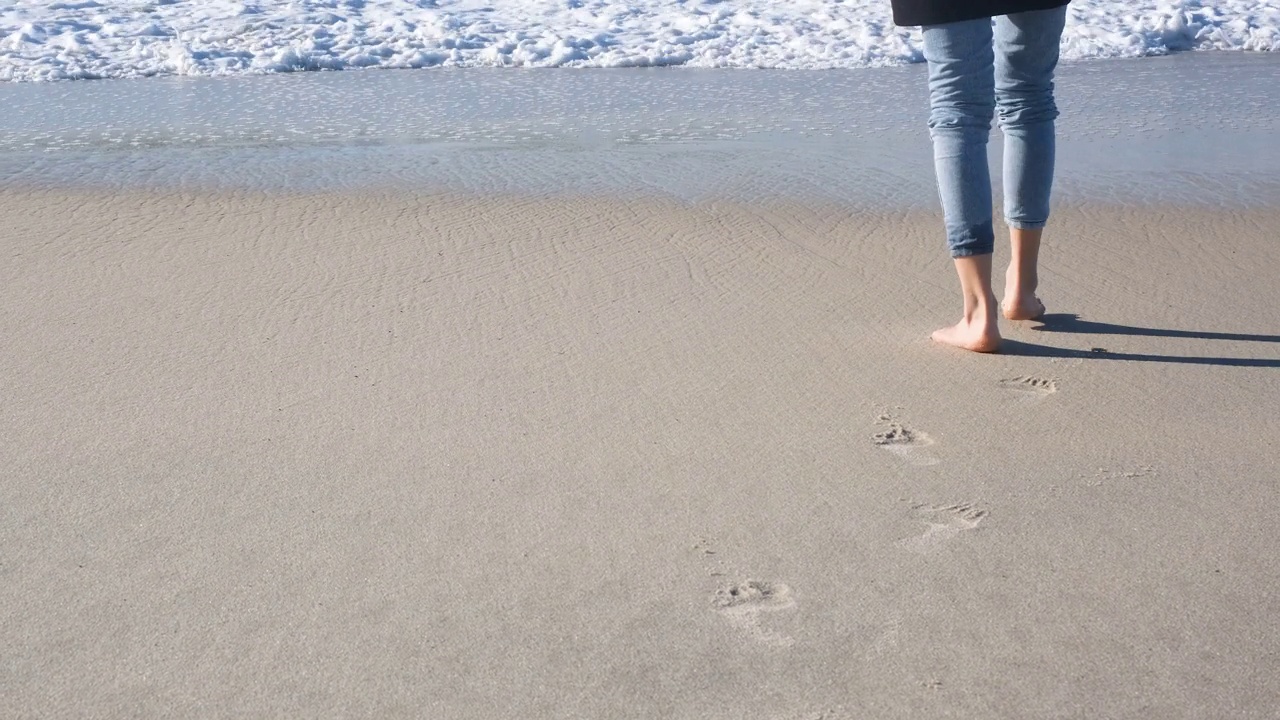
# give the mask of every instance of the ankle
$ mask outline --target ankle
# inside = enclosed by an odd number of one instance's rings
[[[1006,293],[1012,292],[1020,294],[1033,294],[1037,288],[1038,284],[1038,279],[1035,273],[1025,273],[1019,272],[1011,268],[1006,275]]]
[[[971,323],[985,323],[994,324],[997,320],[998,302],[994,293],[989,293],[971,298],[966,302],[964,311],[965,321]]]

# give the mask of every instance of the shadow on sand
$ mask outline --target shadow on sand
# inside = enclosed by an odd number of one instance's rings
[[[1265,367],[1280,368],[1280,358],[1244,358],[1181,356],[1116,352],[1101,347],[1079,350],[1032,344],[1006,339],[1001,346],[1001,353],[1016,356],[1120,360],[1246,367]],[[1033,329],[1038,332],[1103,335],[1122,335],[1250,342],[1280,343],[1280,335],[1263,335],[1174,330],[1129,326],[1082,320],[1077,315],[1057,313],[1044,315],[1039,321],[1041,325]]]

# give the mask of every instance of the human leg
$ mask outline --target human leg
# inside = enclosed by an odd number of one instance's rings
[[[935,331],[931,336],[935,341],[975,352],[995,352],[999,347],[1001,339],[998,329],[997,302],[991,287],[992,265],[992,253],[954,258],[954,263],[961,286],[963,301],[963,315],[958,323]]]
[[[924,27],[924,53],[928,62],[931,105],[929,125],[934,151],[935,167],[948,244],[961,285],[965,312],[959,323],[932,333],[933,340],[973,351],[990,352],[998,348],[1000,340],[994,296],[991,290],[991,256],[994,245],[991,188],[987,148],[994,108],[993,31],[990,19]]]
[[[1066,7],[1048,10],[1014,14],[996,18],[994,34],[995,56],[995,89],[998,121],[1004,134],[1004,180],[1005,218],[1010,230],[1012,257],[1006,276],[1006,289],[1002,312],[1010,319],[1032,319],[1044,314],[1044,306],[1035,294],[1038,286],[1038,258],[1043,229],[1048,222],[1055,161],[1055,121],[1058,111],[1054,98],[1053,74],[1057,64],[1066,11]]]
[[[994,242],[990,174],[988,165],[987,148],[995,106],[993,32],[990,19],[923,27],[924,53],[928,63],[931,110],[928,124],[933,145],[938,190],[943,210],[948,244],[953,258],[992,253]]]
[[[1006,271],[1005,295],[1001,306],[1004,316],[1011,320],[1029,320],[1038,318],[1045,313],[1045,306],[1035,294],[1038,286],[1038,258],[1043,229],[1025,229],[1010,227],[1010,236],[1012,253],[1010,263]]]

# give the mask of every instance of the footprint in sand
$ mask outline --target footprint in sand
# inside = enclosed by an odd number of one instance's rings
[[[927,466],[938,464],[940,460],[923,449],[935,443],[928,435],[882,416],[880,421],[888,424],[887,430],[876,433],[871,437],[874,444],[898,456],[912,465]]]
[[[971,503],[960,503],[947,506],[937,506],[919,505],[912,507],[911,515],[928,526],[922,535],[901,540],[898,544],[905,549],[920,554],[928,553],[937,549],[963,532],[976,529],[988,513],[986,509]]]
[[[717,591],[713,605],[733,626],[743,631],[754,639],[767,645],[785,647],[794,644],[793,638],[760,626],[760,618],[762,614],[778,612],[794,608],[795,604],[790,588],[783,584],[757,580],[749,580]]]
[[[1057,392],[1057,384],[1055,380],[1032,376],[1018,376],[999,381],[999,387],[1022,396],[1026,400],[1032,402],[1041,400],[1049,395]]]

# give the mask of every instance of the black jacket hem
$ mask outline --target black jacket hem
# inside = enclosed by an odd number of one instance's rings
[[[891,0],[895,25],[906,26],[936,25],[1016,13],[1050,9],[1067,5],[1070,0]]]

